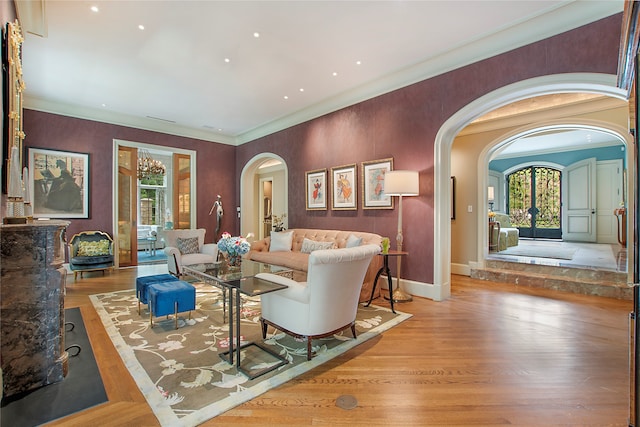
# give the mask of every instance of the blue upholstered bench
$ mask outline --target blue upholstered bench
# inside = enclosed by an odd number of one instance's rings
[[[175,280],[171,282],[161,282],[148,285],[147,292],[150,315],[150,324],[153,328],[153,317],[174,314],[175,328],[178,329],[178,312],[189,311],[189,320],[191,317],[191,310],[195,309],[196,296],[195,287],[189,283],[179,280]]]
[[[149,285],[156,283],[171,282],[180,280],[174,276],[170,274],[163,274],[161,275],[155,275],[138,277],[136,280],[136,295],[138,299],[138,314],[140,314],[140,303],[148,304],[148,294],[147,289]]]

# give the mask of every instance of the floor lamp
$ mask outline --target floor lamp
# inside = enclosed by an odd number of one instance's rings
[[[390,171],[385,174],[384,192],[387,196],[399,196],[398,209],[398,224],[396,240],[397,244],[397,250],[402,251],[403,242],[402,223],[402,204],[403,196],[417,196],[419,193],[419,175],[417,171],[405,171],[399,170],[397,171]],[[395,302],[404,302],[412,300],[412,296],[402,291],[400,287],[401,267],[401,257],[397,256],[397,286],[390,297]]]

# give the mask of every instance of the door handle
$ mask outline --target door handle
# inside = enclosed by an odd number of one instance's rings
[[[592,209],[591,213],[594,214],[596,213],[596,210],[594,209]]]

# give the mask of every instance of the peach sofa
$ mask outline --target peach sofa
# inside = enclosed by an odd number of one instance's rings
[[[347,242],[351,236],[362,239],[360,245],[372,244],[380,246],[382,237],[373,233],[353,231],[310,229],[291,229],[284,232],[294,232],[290,251],[270,251],[271,237],[256,241],[251,244],[251,250],[245,255],[246,259],[287,267],[292,269],[297,280],[302,281],[306,280],[309,254],[301,252],[305,238],[317,242],[333,242],[336,248],[347,248]],[[369,299],[375,276],[382,264],[382,257],[374,256],[366,272],[359,299],[360,303]],[[375,297],[379,296],[379,287],[377,287]]]

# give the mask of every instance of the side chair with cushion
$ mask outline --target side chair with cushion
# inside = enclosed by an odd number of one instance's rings
[[[70,241],[69,246],[69,267],[74,273],[74,281],[79,271],[82,279],[83,272],[88,271],[103,271],[113,268],[114,264],[113,247],[113,240],[107,233],[100,231],[83,231],[73,236]]]
[[[372,259],[381,250],[378,245],[369,244],[351,248],[316,250],[309,254],[307,282],[297,282],[288,278],[270,273],[259,273],[256,277],[278,283],[288,285],[286,289],[261,295],[261,318],[263,338],[266,338],[267,327],[270,325],[294,337],[307,339],[307,359],[312,360],[312,339],[330,336],[347,328],[351,328],[352,335],[356,338],[355,323],[360,292],[365,274]]]
[[[501,251],[506,250],[508,247],[517,246],[519,242],[519,229],[512,226],[510,219],[508,214],[496,212],[495,219],[500,225],[500,233],[498,237],[498,250]]]
[[[176,229],[174,230],[167,230],[164,232],[166,245],[164,251],[167,256],[168,272],[177,277],[183,274],[182,265],[191,265],[217,262],[218,252],[217,244],[213,243],[205,244],[204,241],[206,229]]]

